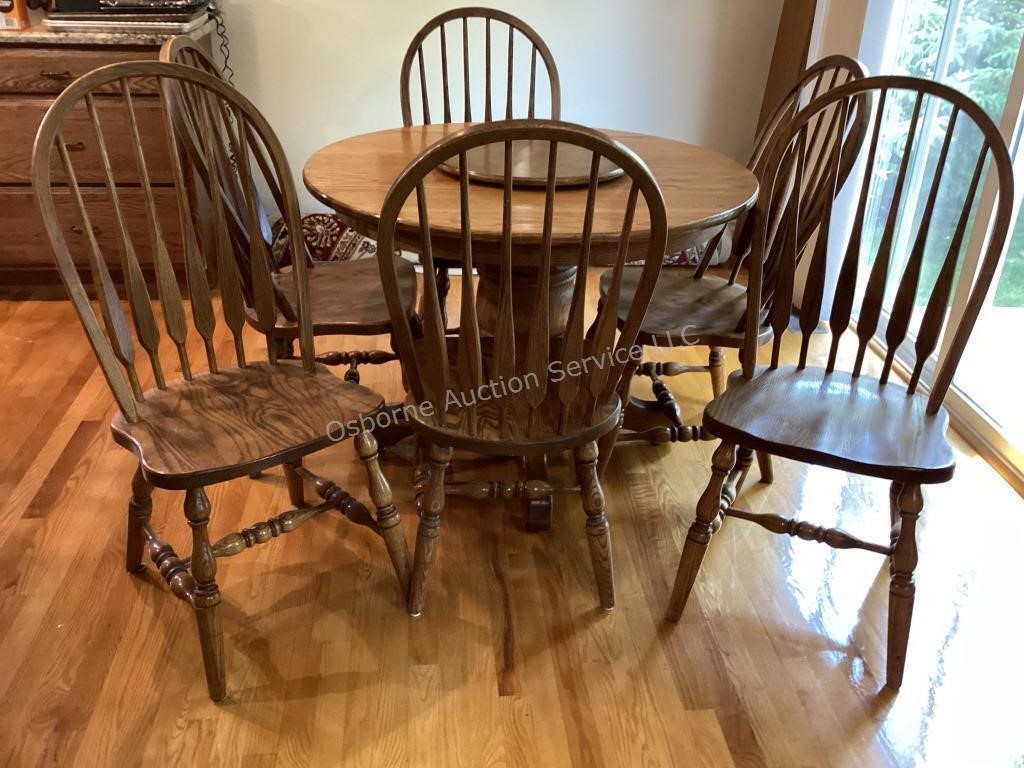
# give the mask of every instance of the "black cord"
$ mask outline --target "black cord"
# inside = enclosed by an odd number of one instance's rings
[[[229,63],[230,53],[229,40],[223,18],[223,13],[215,3],[209,4],[209,16],[214,20],[217,34],[219,38],[219,47],[222,57],[222,72],[229,83],[233,85],[234,72]]]

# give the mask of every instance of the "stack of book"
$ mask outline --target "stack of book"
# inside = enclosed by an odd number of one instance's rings
[[[55,32],[81,32],[165,34],[169,35],[188,33],[202,26],[208,18],[209,0],[57,0],[54,8],[49,11],[44,23],[46,28]]]

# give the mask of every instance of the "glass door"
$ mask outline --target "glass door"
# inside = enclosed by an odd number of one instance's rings
[[[1024,179],[1024,152],[1020,148],[1021,105],[1024,100],[1024,0],[875,0],[873,31],[870,5],[868,32],[883,32],[878,73],[911,75],[942,82],[960,90],[978,102],[1000,127],[1016,160],[1018,187]],[[1024,225],[1019,214],[1003,266],[962,361],[947,403],[957,425],[1024,491],[1024,403],[1018,403],[1020,374],[1024,374],[1024,355],[1015,352],[1024,338]],[[932,230],[926,246],[917,311],[923,313],[924,301],[947,250],[956,225],[956,215],[943,211],[958,211],[973,171],[982,138],[975,129],[961,131],[958,123],[938,194]],[[885,223],[914,105],[910,99],[893,98],[886,102],[879,152],[886,165],[870,182],[867,230],[860,258],[865,268],[873,262]],[[903,270],[899,255],[909,254],[911,232],[929,193],[929,186],[949,120],[949,110],[924,109],[908,168],[906,201],[899,212],[891,275]],[[995,199],[994,185],[986,185],[978,199],[960,268],[961,274],[974,275],[990,225]],[[958,320],[964,309],[972,281],[962,279],[949,306],[950,320]],[[926,370],[925,385],[945,351],[946,338]],[[905,360],[912,360],[912,339],[907,342]],[[878,38],[864,41],[878,50]],[[884,338],[884,317],[878,335]],[[866,279],[867,268],[859,272]]]

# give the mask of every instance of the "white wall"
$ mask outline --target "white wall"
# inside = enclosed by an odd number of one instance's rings
[[[853,57],[860,57],[863,30],[868,6],[872,0],[818,0],[808,60],[812,62],[829,55],[841,54]],[[893,0],[874,0],[875,4],[891,5]]]
[[[494,0],[491,5],[519,16],[539,32],[553,52],[562,82],[562,118],[598,127],[640,131],[672,137],[713,148],[744,162],[751,148],[783,0]],[[301,167],[311,152],[335,139],[401,124],[398,87],[399,68],[405,49],[415,32],[433,15],[457,6],[457,0],[222,0],[231,46],[236,85],[261,108],[280,135],[301,189]],[[305,206],[316,207],[307,195]]]
[[[841,54],[859,59],[865,65],[869,75],[878,73],[887,25],[883,22],[877,28],[878,34],[872,37],[864,33],[870,6],[874,6],[875,14],[886,14],[892,5],[892,0],[818,0],[808,57],[809,64],[831,55]],[[863,155],[837,198],[829,231],[828,258],[826,266],[826,287],[837,283],[842,258],[852,231],[856,197],[864,170]],[[797,270],[794,291],[794,307],[801,305],[811,259],[804,258]],[[820,319],[828,318],[834,297],[826,288],[820,313]],[[815,240],[808,245],[807,253],[813,253]]]

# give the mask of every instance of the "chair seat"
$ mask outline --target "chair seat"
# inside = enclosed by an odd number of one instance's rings
[[[717,437],[751,449],[766,451],[774,455],[861,474],[904,482],[937,483],[950,479],[954,470],[954,455],[946,436],[949,417],[943,408],[933,415],[926,414],[927,398],[919,394],[909,395],[900,383],[883,385],[870,376],[853,377],[847,372],[827,373],[824,369],[781,366],[776,369],[758,367],[752,379],[744,379],[740,370],[730,376],[727,391],[708,405],[703,416],[704,427]]]
[[[508,394],[500,399],[491,399],[477,404],[477,428],[475,434],[469,431],[469,409],[456,406],[449,409],[447,425],[442,427],[434,423],[433,419],[410,408],[408,412],[414,430],[434,443],[479,454],[498,456],[533,456],[551,454],[570,449],[596,440],[611,431],[618,422],[621,406],[618,396],[614,394],[598,407],[592,417],[586,420],[582,426],[561,433],[549,425],[558,425],[561,407],[556,388],[551,386],[539,410],[538,426],[533,434],[528,431],[529,415],[528,405],[522,395]],[[500,431],[500,405],[508,405],[505,432]],[[462,401],[471,396],[468,389],[465,394],[456,387],[452,389]],[[406,405],[416,406],[411,397]],[[581,395],[576,402],[582,404],[584,399]]]
[[[348,261],[316,262],[308,271],[314,335],[352,334],[357,335],[376,335],[390,333],[392,326],[383,291],[377,258]],[[407,313],[412,314],[415,310],[417,294],[416,274],[413,265],[404,259],[396,258],[399,288]],[[273,277],[292,307],[297,303],[290,266]],[[297,336],[298,330],[294,322],[279,319],[277,329],[279,334]]]
[[[319,364],[315,373],[306,374],[300,361],[282,361],[275,365],[264,362],[198,375],[190,381],[180,380],[169,383],[166,390],[149,390],[138,405],[140,420],[130,424],[119,412],[110,424],[115,441],[137,455],[147,480],[157,487],[175,490],[203,486],[241,476],[287,461],[293,461],[331,444],[328,430],[334,422],[346,423],[383,406],[383,398],[374,391],[339,379]]]
[[[596,411],[592,420],[584,426],[561,434],[556,430],[545,425],[557,424],[560,405],[554,393],[547,396],[541,406],[540,428],[533,435],[527,431],[528,411],[524,399],[512,396],[480,403],[477,407],[477,429],[475,433],[469,432],[469,410],[460,408],[450,412],[448,425],[441,427],[423,415],[409,411],[414,430],[431,441],[457,449],[487,456],[537,456],[558,453],[597,439],[611,431],[616,424],[622,407],[617,395],[611,395]],[[506,433],[501,433],[498,402],[508,402],[509,412],[506,418]],[[410,406],[416,403],[409,399]]]
[[[562,403],[558,396],[559,382],[549,380],[544,398],[539,407],[534,432],[528,433],[529,407],[524,391],[513,393],[506,384],[484,393],[484,398],[476,398],[477,432],[470,434],[468,410],[460,404],[474,399],[474,387],[462,384],[462,377],[453,361],[458,360],[458,338],[449,335],[446,339],[449,368],[446,382],[449,405],[447,426],[437,426],[432,416],[414,412],[418,405],[410,395],[406,402],[412,428],[434,443],[490,456],[535,456],[555,453],[585,444],[606,434],[617,424],[621,408],[620,398],[613,394],[591,414],[583,414],[578,410],[586,407],[590,397],[580,392],[572,402],[569,422],[581,426],[561,434],[556,427],[561,423]],[[484,336],[481,340],[484,385],[499,381],[489,370],[494,356],[494,337]],[[504,434],[501,428],[499,406],[507,406]],[[423,360],[427,355],[421,350],[416,357]],[[523,370],[523,361],[518,359],[517,370]],[[418,346],[424,343],[421,338],[413,342]],[[502,396],[491,397],[492,392]],[[525,342],[518,349],[525,349]]]
[[[637,342],[644,345],[672,346],[697,345],[724,347],[741,347],[743,342],[743,325],[746,308],[746,288],[716,276],[707,274],[699,280],[694,279],[694,270],[686,268],[664,268],[660,275]],[[623,273],[621,294],[617,314],[620,325],[624,322],[633,300],[642,271],[639,267],[626,267]],[[600,287],[602,300],[607,294],[612,274],[609,269],[601,276]],[[761,334],[762,341],[772,334],[766,327]]]

